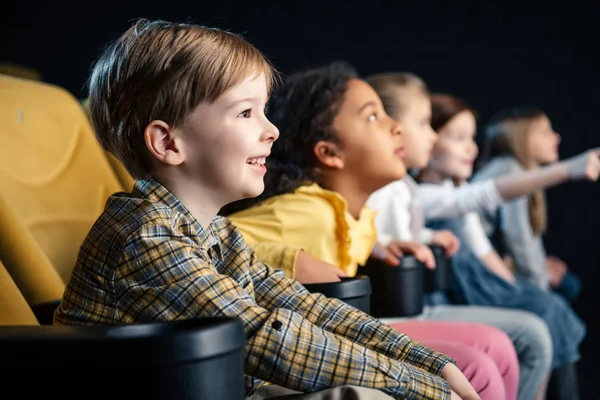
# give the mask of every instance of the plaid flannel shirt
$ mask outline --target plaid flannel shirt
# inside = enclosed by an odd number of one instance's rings
[[[132,193],[117,193],[110,197],[105,208],[81,246],[77,262],[55,317],[55,324],[123,324],[213,316],[240,317],[246,333],[245,366],[249,392],[267,382],[304,392],[312,392],[339,385],[353,385],[376,388],[398,399],[449,399],[450,385],[437,374],[451,359],[428,348],[339,300],[309,293],[302,285],[260,262],[231,222],[218,216],[205,229],[172,193],[155,180],[137,181]]]

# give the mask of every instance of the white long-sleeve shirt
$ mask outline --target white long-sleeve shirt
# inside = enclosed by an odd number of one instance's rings
[[[440,184],[420,184],[415,200],[421,207],[425,220],[429,220],[465,217],[464,234],[465,245],[469,246],[476,256],[481,258],[494,249],[487,236],[477,211],[482,210],[495,210],[503,201],[493,180],[484,181],[476,184],[465,184],[456,188],[452,181],[448,180]]]
[[[412,241],[418,241],[425,244],[430,244],[433,236],[433,231],[424,227],[423,222],[413,221],[413,217],[411,214],[411,206],[413,202],[413,193],[419,189],[419,186],[412,177],[406,176],[404,179],[396,181],[373,193],[369,198],[367,202],[367,207],[377,212],[375,220],[375,225],[378,232],[378,242],[383,245],[387,245],[391,240]],[[410,226],[415,222],[420,225],[415,230],[413,226]],[[417,238],[415,234],[418,233]]]
[[[384,245],[393,239],[408,241],[416,240],[426,244],[431,243],[433,231],[424,227],[425,220],[465,217],[464,235],[466,243],[478,257],[483,257],[493,249],[485,232],[478,214],[477,210],[492,210],[497,208],[503,201],[493,180],[455,187],[451,181],[446,181],[442,185],[434,184],[418,184],[412,177],[408,176],[403,179],[392,183],[373,193],[367,201],[367,207],[377,212],[375,223],[378,233],[378,242]],[[422,213],[422,220],[421,225],[418,229],[418,238],[414,233],[415,229],[411,229],[412,218],[411,213],[411,206]]]
[[[470,184],[466,184],[456,187],[449,179],[441,184],[434,184],[424,183],[420,184],[415,199],[423,211],[424,217],[426,221],[430,220],[462,217],[471,212],[478,212],[484,210],[494,210],[504,201],[497,189],[495,181],[490,179],[485,181]]]

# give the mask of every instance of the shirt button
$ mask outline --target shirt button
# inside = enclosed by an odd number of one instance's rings
[[[272,323],[272,328],[278,331],[280,331],[283,326],[282,322],[281,322],[277,320]]]

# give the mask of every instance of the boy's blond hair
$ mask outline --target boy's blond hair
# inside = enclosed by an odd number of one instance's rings
[[[89,103],[91,120],[98,139],[105,149],[115,155],[135,179],[152,177],[152,165],[144,138],[144,130],[151,121],[160,119],[172,127],[180,126],[197,106],[202,102],[212,103],[227,90],[250,76],[265,73],[269,92],[278,74],[262,53],[239,35],[214,28],[163,21],[152,21],[141,19],[106,49],[94,66],[89,82]]]

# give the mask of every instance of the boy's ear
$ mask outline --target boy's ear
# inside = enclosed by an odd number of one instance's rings
[[[147,148],[154,157],[161,162],[173,166],[180,165],[185,159],[184,154],[182,150],[181,141],[174,137],[174,130],[167,124],[163,121],[159,120],[154,120],[148,124],[144,132],[144,138]]]
[[[315,144],[313,151],[316,157],[319,162],[323,165],[330,168],[335,169],[342,169],[344,166],[344,161],[342,157],[341,150],[337,145],[331,142],[327,141],[320,141]]]

